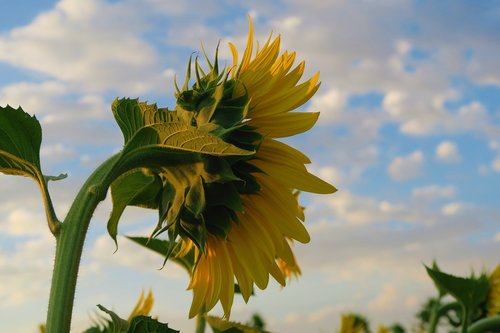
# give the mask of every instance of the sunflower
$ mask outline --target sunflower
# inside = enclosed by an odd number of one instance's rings
[[[491,274],[489,280],[490,284],[489,293],[487,303],[487,316],[492,317],[496,316],[500,314],[500,265],[498,265],[495,270]]]
[[[193,126],[207,130],[239,148],[254,151],[251,156],[228,157],[223,160],[230,175],[224,179],[201,176],[203,195],[196,196],[204,200],[204,206],[194,214],[192,209],[189,218],[181,216],[184,226],[195,220],[190,226],[202,226],[204,236],[202,242],[191,231],[196,228],[187,227],[187,232],[178,232],[180,239],[175,254],[178,258],[194,254],[196,261],[188,288],[193,290],[194,295],[189,317],[211,309],[220,301],[225,317],[229,317],[235,291],[235,279],[245,302],[251,296],[254,285],[261,289],[266,289],[271,275],[280,285],[285,286],[287,277],[300,274],[300,269],[291,247],[294,240],[303,243],[310,242],[310,237],[303,223],[304,217],[303,209],[298,203],[298,191],[326,194],[336,192],[335,188],[307,171],[305,164],[311,163],[309,158],[298,150],[276,139],[293,136],[308,131],[317,121],[319,113],[301,112],[291,112],[306,103],[319,88],[319,73],[302,83],[298,83],[304,72],[305,65],[303,61],[294,67],[296,54],[288,52],[280,53],[280,37],[270,37],[265,44],[254,52],[253,26],[250,19],[249,33],[247,45],[240,62],[237,48],[230,43],[233,59],[233,66],[219,73],[217,55],[213,64],[207,59],[211,71],[204,73],[197,60],[195,66],[197,81],[191,88],[187,88],[191,72],[191,58],[189,62],[186,83],[181,91],[178,87],[176,114]]]

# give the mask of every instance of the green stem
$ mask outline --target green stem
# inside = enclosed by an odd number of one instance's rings
[[[484,318],[480,320],[475,322],[469,327],[468,332],[469,333],[474,333],[495,332],[500,332],[500,316],[495,316],[497,317]]]
[[[440,306],[441,296],[439,296],[436,300],[436,301],[432,309],[432,311],[429,326],[429,333],[435,333],[440,318],[439,314],[439,310]]]
[[[59,227],[59,231],[56,235],[57,244],[47,318],[47,333],[70,333],[71,320],[75,290],[81,255],[89,223],[94,211],[99,203],[105,198],[107,190],[113,179],[112,169],[119,156],[115,155],[106,161],[91,175],[78,194],[63,224]]]
[[[51,232],[55,237],[58,233],[62,224],[58,219],[56,215],[48,189],[47,181],[46,181],[41,174],[38,181],[41,190],[44,203],[47,220],[48,225]]]
[[[449,303],[443,304],[439,303],[435,304],[435,306],[432,313],[429,326],[429,333],[435,333],[441,317],[445,316],[450,310],[453,310],[458,311],[460,308],[460,304],[457,302],[451,302]]]
[[[143,151],[139,149],[137,153],[130,153],[124,156],[120,153],[110,158],[97,168],[82,187],[71,207],[63,223],[58,226],[55,233],[56,239],[56,253],[49,302],[47,318],[47,333],[66,333],[70,331],[72,312],[78,272],[85,238],[92,215],[100,201],[104,200],[109,187],[116,178],[127,171],[137,168],[154,165],[165,165],[178,162],[180,158],[184,158],[189,154],[171,152],[166,154],[160,150],[147,150]]]
[[[468,331],[469,319],[469,308],[463,305],[462,306],[462,324],[461,333],[467,333]]]
[[[206,320],[204,307],[203,307],[200,312],[197,316],[196,321],[196,328],[195,333],[205,333],[206,324]]]

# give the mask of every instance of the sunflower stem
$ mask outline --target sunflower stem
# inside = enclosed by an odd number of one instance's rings
[[[196,328],[195,333],[205,333],[206,323],[205,311],[205,307],[203,306],[200,312],[197,316],[196,321]]]
[[[78,271],[84,243],[90,220],[99,202],[105,198],[107,190],[114,178],[113,167],[119,155],[115,155],[98,167],[82,187],[71,207],[64,221],[60,226],[56,235],[56,251],[46,324],[47,332],[54,333],[66,333],[70,331],[73,305]]]

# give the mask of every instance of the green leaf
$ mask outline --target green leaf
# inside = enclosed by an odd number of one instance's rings
[[[224,141],[216,136],[192,126],[181,122],[171,122],[151,125],[141,128],[130,140],[124,149],[124,154],[131,154],[143,152],[153,149],[169,152],[174,151],[196,153],[214,156],[250,156],[256,152],[241,149]]]
[[[439,285],[440,284],[434,283],[439,293],[439,299],[446,295],[447,293],[448,292]],[[441,272],[440,268],[438,266],[436,261],[434,259],[432,266],[432,268],[434,271]]]
[[[239,323],[228,321],[218,317],[210,316],[206,316],[206,319],[212,329],[214,333],[269,333],[269,332],[258,328],[252,327]]]
[[[66,174],[65,174],[62,173],[57,176],[49,176],[45,175],[43,176],[45,181],[45,182],[52,181],[57,181],[65,179],[69,176]]]
[[[128,239],[142,246],[159,254],[164,257],[168,252],[172,244],[172,242],[168,240],[163,240],[155,238],[151,239],[144,237],[131,237],[127,236]],[[173,249],[174,249],[170,258],[173,261],[178,264],[182,267],[185,268],[188,273],[191,273],[195,263],[194,252],[193,250],[186,255],[182,257],[176,257],[178,248],[174,244]]]
[[[113,328],[112,333],[117,333],[128,332],[127,330],[129,327],[129,323],[125,320],[120,318],[117,314],[112,311],[109,310],[102,306],[102,305],[98,304],[97,307],[102,311],[108,314],[111,318],[113,324]]]
[[[489,286],[488,278],[484,274],[478,277],[472,276],[468,278],[457,277],[449,274],[444,273],[438,270],[433,269],[426,266],[427,273],[438,287],[448,293],[471,312],[475,308],[486,300],[488,296]]]
[[[138,316],[133,318],[127,333],[179,333],[180,331],[175,330],[168,327],[168,324],[161,323],[156,320],[150,317],[142,316]]]
[[[85,333],[99,333],[103,332],[110,333],[179,333],[179,331],[169,328],[167,324],[161,323],[156,320],[146,316],[137,316],[132,319],[130,323],[127,321],[121,318],[115,313],[100,305],[97,305],[99,309],[106,313],[112,318],[109,326],[101,328],[99,327],[94,327],[85,331]]]
[[[35,116],[31,116],[25,112],[19,106],[18,110],[8,106],[4,108],[0,106],[0,172],[12,175],[19,175],[33,177],[39,184],[44,181],[40,169],[40,162],[39,153],[41,144],[42,136],[41,126]]]
[[[116,239],[119,220],[126,207],[131,205],[152,208],[157,208],[157,198],[162,188],[161,180],[156,176],[147,175],[141,170],[134,170],[134,171],[124,174],[112,183],[111,187],[111,191],[113,206],[111,214],[107,224],[108,233],[112,237],[116,245]]]
[[[126,143],[133,137],[135,133],[143,127],[146,126],[158,123],[166,123],[178,120],[176,113],[163,108],[158,109],[156,104],[148,104],[145,102],[139,102],[138,99],[133,99],[125,98],[123,99],[115,99],[112,104],[112,112],[124,136],[124,142]]]

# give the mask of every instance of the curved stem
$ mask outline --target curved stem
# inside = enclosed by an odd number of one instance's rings
[[[99,203],[105,198],[107,190],[113,180],[112,169],[119,155],[115,155],[106,161],[91,175],[78,194],[63,224],[59,227],[59,231],[56,235],[57,245],[47,317],[47,332],[54,333],[66,333],[70,331],[72,313],[75,290],[81,255],[89,223],[94,211]]]
[[[82,187],[71,207],[63,223],[57,229],[55,233],[56,239],[56,254],[52,279],[47,318],[47,333],[66,333],[70,331],[72,312],[77,278],[83,246],[90,221],[95,210],[100,201],[104,200],[108,189],[113,181],[122,174],[135,168],[154,165],[161,165],[171,163],[175,164],[190,154],[174,152],[168,154],[153,149],[149,151],[145,151],[137,154],[130,154],[124,157],[119,153],[110,158],[97,168]]]
[[[58,219],[54,208],[52,202],[48,189],[48,185],[44,177],[40,175],[38,182],[41,190],[44,203],[47,220],[48,225],[51,232],[55,237],[59,232],[60,228],[62,224]]]
[[[500,330],[500,316],[495,316],[497,317],[484,318],[474,323],[469,327],[468,332],[469,333],[477,333],[490,332],[488,331],[495,332],[499,332]]]

